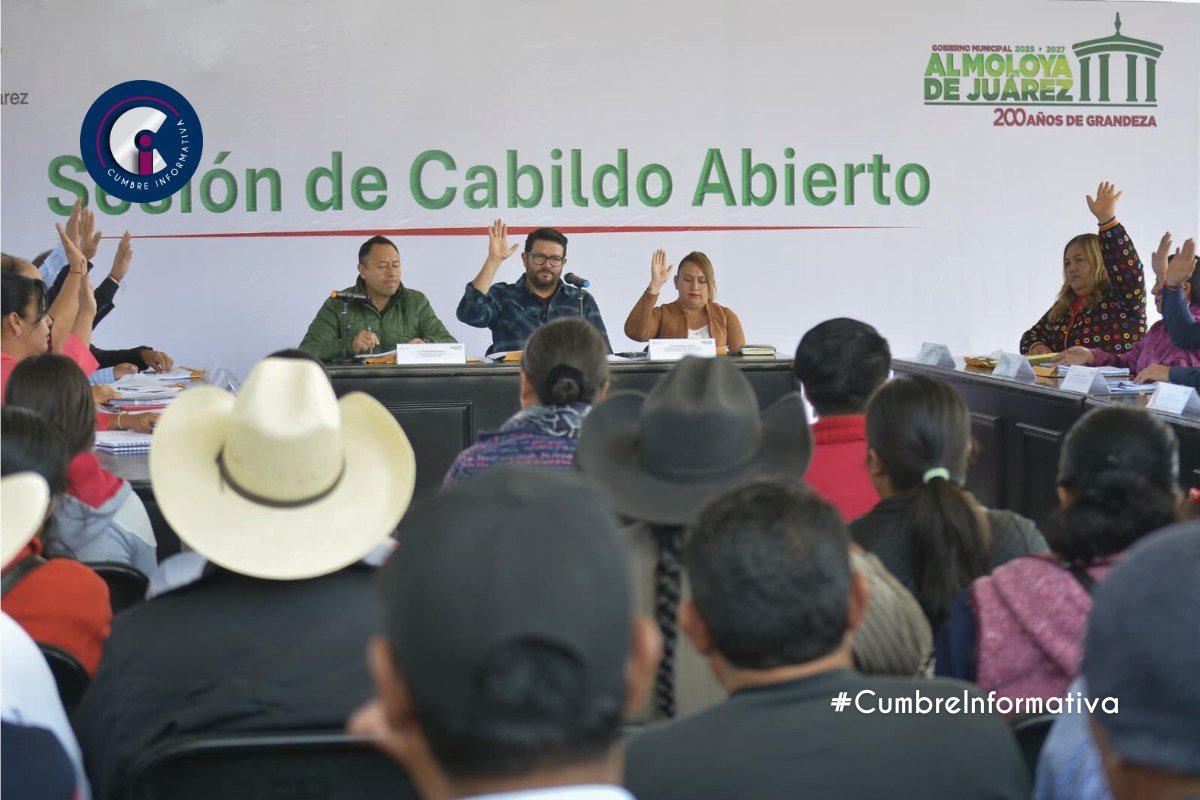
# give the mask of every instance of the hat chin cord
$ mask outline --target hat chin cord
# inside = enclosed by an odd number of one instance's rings
[[[338,474],[328,487],[317,493],[308,497],[294,500],[280,500],[262,496],[248,490],[232,477],[224,460],[224,446],[216,456],[216,462],[222,482],[233,490],[239,496],[255,504],[271,508],[298,508],[319,502],[334,492],[343,478],[346,470],[346,465],[344,455]]]

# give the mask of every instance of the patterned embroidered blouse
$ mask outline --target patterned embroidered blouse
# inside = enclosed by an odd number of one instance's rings
[[[1125,352],[1146,334],[1146,290],[1143,275],[1143,266],[1132,242],[1123,226],[1114,219],[1099,227],[1099,236],[1104,265],[1109,277],[1110,285],[1097,303],[1086,308],[1077,303],[1061,319],[1051,321],[1046,314],[1020,338],[1020,352],[1025,355],[1034,344],[1044,344],[1057,353],[1075,345],[1117,353]]]

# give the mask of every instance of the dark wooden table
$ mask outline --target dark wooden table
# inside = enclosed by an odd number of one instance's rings
[[[946,381],[958,391],[970,409],[977,447],[967,485],[985,505],[1011,509],[1043,524],[1057,506],[1056,483],[1059,455],[1066,432],[1090,408],[1113,403],[1146,404],[1146,396],[1092,397],[1061,391],[1058,379],[1039,378],[1031,382],[994,377],[989,370],[967,367],[949,370],[895,358],[892,364],[895,375],[922,375]],[[1174,428],[1180,444],[1180,475],[1185,487],[1200,485],[1200,418],[1158,415]]]
[[[326,369],[338,397],[353,391],[363,391],[379,400],[401,423],[413,446],[417,461],[416,498],[435,493],[458,452],[477,441],[480,432],[499,428],[519,407],[519,364],[478,364],[431,366],[334,366]],[[149,482],[148,457],[100,455],[103,467],[129,481],[147,507],[159,541],[159,559],[178,551],[178,541],[160,513]],[[733,359],[752,384],[761,408],[765,408],[796,388],[790,359]],[[612,391],[627,389],[646,391],[674,364],[667,362],[634,361],[610,364]]]

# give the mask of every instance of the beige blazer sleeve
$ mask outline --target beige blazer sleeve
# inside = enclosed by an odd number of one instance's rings
[[[662,311],[660,307],[654,307],[659,297],[644,291],[625,322],[624,331],[627,337],[635,341],[644,342],[657,337],[660,331]]]
[[[730,353],[739,350],[742,346],[746,344],[746,338],[739,318],[732,310],[727,307],[723,307],[725,312],[727,332],[726,331],[727,346]]]

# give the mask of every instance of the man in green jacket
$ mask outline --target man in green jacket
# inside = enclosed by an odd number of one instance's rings
[[[424,294],[404,286],[401,281],[401,262],[397,247],[384,236],[373,236],[359,248],[358,281],[343,292],[365,295],[368,301],[354,300],[349,301],[346,320],[351,353],[357,354],[376,349],[386,352],[399,343],[451,343],[456,341],[436,315]],[[341,355],[341,300],[331,296],[322,305],[300,345],[301,349],[325,361],[331,360]]]

